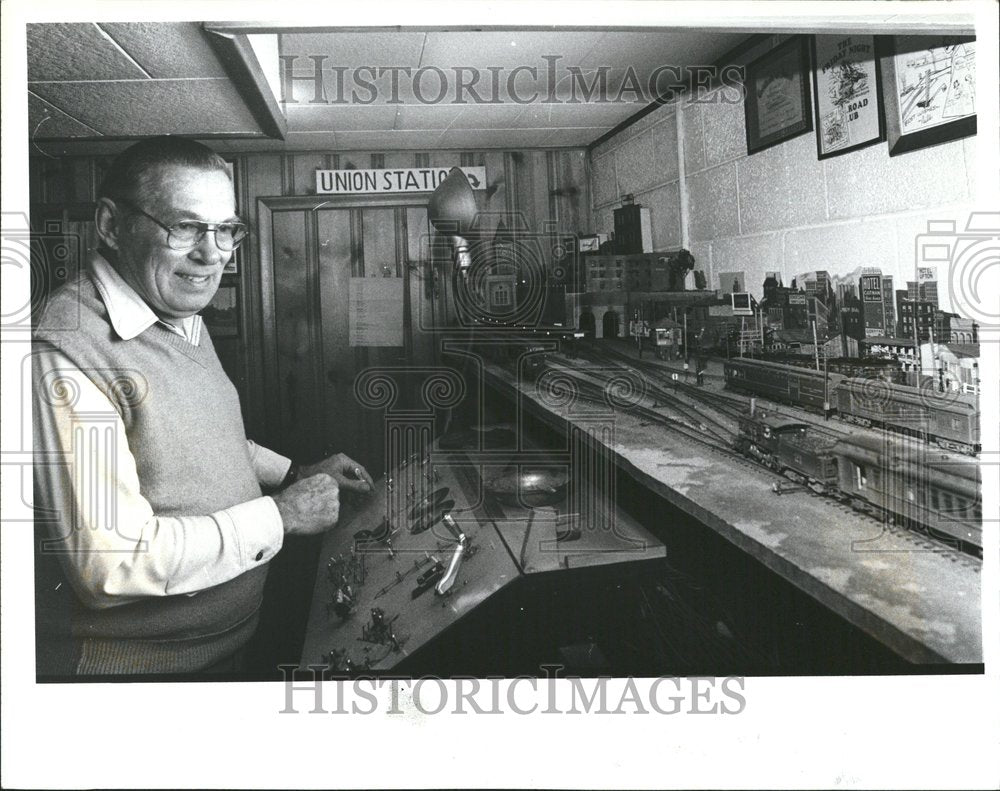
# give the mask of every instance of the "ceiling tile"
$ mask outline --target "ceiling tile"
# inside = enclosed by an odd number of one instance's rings
[[[227,80],[143,80],[120,82],[47,83],[30,84],[29,88],[42,98],[107,136],[140,136],[162,134],[206,135],[219,134],[263,134],[233,86]]]
[[[604,103],[590,102],[591,103],[561,104],[554,104],[550,106],[550,127],[570,127],[603,126],[610,129],[645,107],[647,103],[615,102],[608,102]]]
[[[536,68],[541,75],[548,67],[542,56],[553,56],[560,59],[555,64],[580,62],[595,45],[600,35],[589,31],[469,31],[465,32],[432,32],[427,34],[427,40],[420,66],[433,65],[449,69],[459,66],[474,67],[485,71],[488,66],[497,66],[510,70],[521,65]]]
[[[293,62],[296,67],[313,68],[308,56],[326,56],[322,63],[323,68],[342,66],[354,69],[361,66],[404,67],[418,67],[425,34],[421,32],[393,32],[372,31],[364,32],[296,33],[280,34],[279,51],[282,55],[294,55],[299,57]]]
[[[542,145],[549,147],[578,147],[587,146],[607,132],[607,127],[600,126],[596,127],[562,128],[554,130],[542,141]]]
[[[138,63],[154,78],[176,78],[191,77],[204,78],[225,77],[226,73],[219,62],[207,39],[208,35],[197,22],[176,23],[100,23],[101,27]]]
[[[650,70],[662,65],[674,65],[711,64],[746,38],[747,34],[686,29],[642,32],[613,31],[606,33],[600,47],[589,52],[580,65],[590,67],[606,65],[616,68],[625,68],[630,65],[638,71]]]
[[[440,146],[447,148],[485,149],[492,148],[511,148],[520,149],[540,146],[552,130],[538,129],[491,129],[489,130],[449,130],[442,133],[440,139]]]
[[[41,81],[141,79],[148,76],[130,57],[125,54],[93,23],[46,23],[27,25],[28,82]]]
[[[393,105],[312,105],[286,105],[286,114],[290,130],[311,132],[316,131],[347,131],[390,130],[394,127],[398,107]]]
[[[377,132],[338,132],[337,137],[338,147],[345,150],[406,150],[439,148],[440,133],[435,131],[399,131],[390,130]]]
[[[282,150],[324,150],[335,151],[342,148],[336,132],[317,132],[313,133],[299,132],[289,132],[284,140],[277,146]],[[275,141],[257,141],[249,140],[244,142],[253,144],[274,151],[276,147]],[[238,146],[233,150],[240,150]]]
[[[57,108],[49,104],[37,96],[29,92],[28,96],[29,106],[29,135],[31,139],[36,140],[82,137],[94,137],[99,134],[93,129],[68,116]]]
[[[296,55],[292,102],[284,104],[289,129],[287,140],[257,143],[274,150],[341,149],[356,151],[585,146],[643,108],[651,97],[626,92],[621,102],[614,102],[627,69],[634,69],[645,89],[650,71],[658,66],[710,63],[747,37],[743,34],[688,29],[669,31],[362,31],[279,34],[280,53]],[[253,135],[262,134],[235,88],[225,77],[204,30],[196,23],[133,23],[29,25],[30,88],[42,98],[31,100],[31,122],[40,125],[39,136],[66,137],[173,133]],[[608,94],[603,102],[547,103],[551,89],[561,101],[570,97],[574,82],[567,69],[581,68],[589,85],[597,66],[608,66]],[[309,55],[323,56],[323,102],[314,104],[314,67]],[[398,86],[393,96],[393,73],[373,74],[359,70],[366,65],[377,69],[410,68],[411,75],[397,73]],[[337,96],[338,67],[344,67],[345,96]],[[479,79],[461,95],[457,85],[476,73]],[[555,57],[555,81],[550,80],[545,56]],[[496,91],[490,67],[500,68]],[[376,83],[374,97],[362,80]],[[414,92],[414,72],[424,76]],[[442,93],[439,74],[447,81]]]
[[[409,75],[405,71],[373,70],[359,65],[343,70],[328,68],[316,70],[311,62],[299,59],[291,71],[291,104],[312,104],[316,98],[318,80],[321,100],[328,103],[422,104],[433,105],[453,104],[457,106],[493,103],[525,104],[545,97],[545,82],[526,72],[501,74],[496,85],[489,71],[462,71],[458,73],[451,67],[428,66],[410,69]]]
[[[457,118],[463,111],[463,107],[454,105],[406,105],[398,107],[395,124],[395,130],[441,130],[451,127]]]
[[[518,117],[516,126],[527,129],[534,128],[548,128],[550,125],[550,105],[541,103],[534,103],[522,106],[522,112]]]
[[[480,129],[503,128],[517,128],[518,120],[525,111],[524,105],[508,104],[471,104],[464,107],[461,113],[451,127],[453,129]]]

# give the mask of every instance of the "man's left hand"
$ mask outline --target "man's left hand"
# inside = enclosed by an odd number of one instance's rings
[[[304,465],[301,469],[302,477],[323,473],[329,475],[336,480],[340,489],[365,494],[374,492],[374,482],[370,475],[363,466],[343,453],[338,453],[312,465]]]

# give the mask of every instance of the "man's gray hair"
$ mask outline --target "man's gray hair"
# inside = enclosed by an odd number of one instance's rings
[[[110,166],[100,187],[97,197],[115,200],[135,200],[141,192],[149,186],[148,181],[155,171],[161,168],[173,166],[185,166],[208,170],[218,170],[230,174],[228,165],[224,159],[206,146],[194,140],[173,136],[159,136],[144,140],[131,146],[116,157]]]

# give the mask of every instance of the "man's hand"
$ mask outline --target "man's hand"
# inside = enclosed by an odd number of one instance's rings
[[[374,481],[363,466],[344,454],[338,453],[323,460],[313,465],[303,465],[301,469],[303,476],[309,475],[324,474],[328,475],[334,479],[342,490],[366,494],[374,491]]]
[[[282,518],[285,533],[306,535],[320,533],[337,523],[339,515],[339,485],[330,475],[320,473],[299,480],[273,496]]]

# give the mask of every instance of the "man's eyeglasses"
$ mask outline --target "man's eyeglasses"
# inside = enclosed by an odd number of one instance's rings
[[[121,199],[117,201],[130,207],[167,231],[167,243],[173,250],[186,250],[197,246],[204,238],[207,231],[213,231],[217,248],[225,251],[231,251],[238,247],[248,233],[247,226],[241,222],[210,223],[194,220],[184,220],[169,226],[154,217],[130,201]]]

